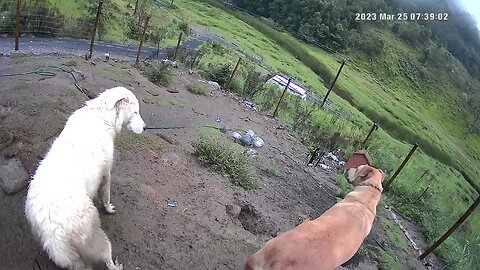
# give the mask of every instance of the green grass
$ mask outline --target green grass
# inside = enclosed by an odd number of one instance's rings
[[[200,162],[207,165],[212,165],[215,170],[221,173],[227,174],[231,178],[233,185],[248,189],[255,187],[255,180],[253,170],[250,163],[251,163],[250,159],[242,154],[241,148],[230,141],[223,140],[217,136],[213,135],[211,131],[210,134],[201,134],[196,140],[191,143]]]
[[[265,169],[266,174],[273,177],[276,176],[278,176],[278,168],[273,164],[269,164],[271,165],[268,165]]]
[[[335,183],[339,186],[340,190],[339,197],[344,198],[349,192],[353,190],[353,185],[350,183],[348,181],[344,175],[340,174],[336,174],[332,177],[334,177]]]
[[[398,260],[394,253],[390,250],[385,251],[379,247],[374,247],[368,250],[368,251],[372,257],[376,259],[379,263],[379,269],[384,270],[402,270],[404,269],[402,265]]]
[[[388,238],[395,244],[395,246],[401,249],[406,252],[408,252],[409,246],[407,242],[405,237],[397,224],[396,224],[392,221],[386,218],[380,218],[380,223],[384,230],[387,234]]]
[[[207,94],[207,92],[205,88],[201,85],[197,83],[191,83],[187,85],[186,88],[189,92],[193,93],[193,94],[206,96]]]

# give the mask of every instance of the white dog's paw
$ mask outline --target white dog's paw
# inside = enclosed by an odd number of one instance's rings
[[[118,258],[115,258],[115,268],[112,270],[123,270],[123,265],[118,262]]]
[[[114,214],[116,210],[115,211],[115,206],[113,204],[109,203],[108,205],[105,205],[105,209],[108,213],[113,214]]]

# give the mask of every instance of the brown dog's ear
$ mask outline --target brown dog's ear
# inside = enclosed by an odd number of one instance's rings
[[[374,169],[373,167],[366,165],[362,165],[358,167],[353,175],[351,182],[352,182],[355,184],[357,184],[364,181],[368,178],[368,176]]]

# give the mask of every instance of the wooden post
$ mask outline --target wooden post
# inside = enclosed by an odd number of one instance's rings
[[[339,69],[332,83],[331,84],[329,89],[326,94],[322,103],[321,107],[323,107],[329,95],[333,88],[335,83],[339,76],[346,62],[346,58],[345,60],[344,58]]]
[[[285,94],[291,81],[291,78],[289,78],[289,79],[280,98],[278,102],[275,110],[273,114],[274,119],[275,118],[278,112],[279,107],[281,102],[282,101]]]
[[[417,183],[427,174],[428,170],[429,169],[425,170],[425,171],[416,182]]]
[[[242,58],[240,57],[237,62],[234,68],[234,70],[233,70],[228,82],[227,83],[225,87],[225,91],[226,89],[227,91],[230,86],[231,82],[232,82],[235,75],[237,71],[239,65]]]
[[[172,61],[176,61],[176,57],[178,52],[181,40],[183,33],[182,31],[179,36],[176,48],[174,54]]]
[[[95,19],[93,31],[92,35],[91,40],[89,51],[89,59],[92,58],[94,42],[96,34],[96,30],[98,25],[99,19],[101,15],[101,9],[103,5],[103,0],[99,0],[96,17]]]
[[[423,253],[418,258],[422,260],[431,253],[441,244],[466,220],[472,213],[480,203],[480,198],[479,196],[476,200],[468,209],[457,221],[445,234],[441,236],[439,240],[438,240],[430,247]]]
[[[15,51],[18,51],[19,49],[19,44],[20,28],[19,23],[20,25],[20,0],[17,0],[16,3],[16,22],[15,39]]]
[[[399,174],[403,168],[408,162],[419,145],[416,142],[413,147],[410,151],[406,158],[404,160],[399,167],[392,177],[384,184],[384,189],[385,191],[388,190],[388,189],[391,184]]]
[[[378,129],[378,126],[374,121],[372,127],[370,130],[368,134],[363,143],[364,147],[365,146],[369,138],[373,132],[373,131]]]
[[[143,30],[140,41],[139,46],[137,53],[135,64],[138,64],[140,56],[142,45],[143,47],[143,44],[146,32],[148,25],[148,21],[149,23],[150,16],[148,16],[145,21]]]

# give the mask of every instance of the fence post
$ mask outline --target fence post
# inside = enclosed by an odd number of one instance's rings
[[[103,0],[99,0],[96,17],[95,19],[93,31],[92,35],[91,40],[89,51],[89,59],[92,58],[94,42],[96,34],[96,32],[100,16],[101,16],[101,9],[103,5]]]
[[[416,182],[417,183],[427,174],[428,170],[429,169],[425,170],[425,171],[419,178]]]
[[[179,36],[176,48],[174,54],[172,61],[176,61],[177,54],[179,49],[180,44],[183,33],[182,31]]]
[[[225,91],[226,89],[227,91],[230,86],[231,82],[232,82],[235,75],[237,71],[239,65],[242,58],[240,57],[237,62],[234,68],[234,70],[233,70],[228,82],[227,83],[225,87]]]
[[[430,247],[423,253],[419,256],[419,259],[422,260],[432,252],[441,244],[459,227],[472,213],[480,203],[480,197],[478,197],[475,201],[468,209],[457,221],[445,234],[441,236],[439,240],[438,240]]]
[[[431,185],[429,184],[417,199],[418,200],[426,194],[426,193],[429,189]]]
[[[16,3],[16,22],[15,39],[15,51],[18,51],[19,49],[19,45],[20,27],[19,25],[20,21],[20,0],[17,0]]]
[[[136,58],[135,64],[138,64],[140,56],[142,45],[143,47],[143,44],[146,32],[148,25],[148,21],[149,23],[150,16],[148,16],[145,21],[143,31],[141,36],[139,45],[137,53]]]
[[[322,103],[321,107],[323,107],[329,95],[333,88],[335,83],[339,76],[346,62],[346,58],[345,60],[344,58],[339,69],[332,83],[331,84],[329,89],[326,94]]]
[[[291,79],[290,77],[279,100],[276,107],[274,112],[273,115],[274,119],[276,117],[280,104],[283,99],[284,96],[288,88],[291,81]]]
[[[410,159],[417,148],[419,144],[415,143],[407,156],[401,164],[397,170],[394,174],[384,185],[384,189],[386,192],[391,184],[399,174],[403,168],[407,163]]]
[[[365,146],[369,138],[373,132],[373,131],[378,129],[378,124],[375,122],[373,122],[372,128],[370,130],[368,134],[363,143],[364,147]]]

